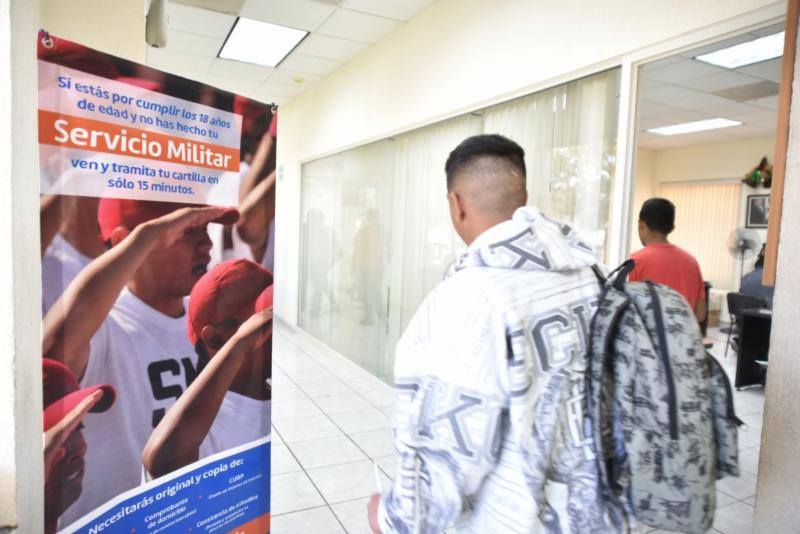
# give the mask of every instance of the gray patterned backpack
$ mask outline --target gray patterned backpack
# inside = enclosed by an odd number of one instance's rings
[[[722,367],[704,350],[698,324],[692,311],[682,296],[670,288],[650,282],[625,282],[634,264],[629,259],[606,282],[596,268],[604,288],[591,326],[589,362],[587,377],[587,408],[596,444],[600,475],[605,497],[619,524],[625,525],[631,515],[648,526],[682,532],[704,532],[711,526],[715,509],[715,481],[726,475],[738,476],[737,426],[741,423],[734,414],[730,385]]]

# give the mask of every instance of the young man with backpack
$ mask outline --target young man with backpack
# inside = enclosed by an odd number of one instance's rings
[[[557,532],[605,533],[620,530],[608,522],[594,457],[592,436],[587,434],[583,409],[588,332],[601,287],[592,268],[596,260],[593,252],[570,227],[550,219],[527,203],[525,153],[517,143],[498,135],[480,135],[466,139],[451,152],[446,164],[448,199],[453,226],[468,246],[421,305],[397,346],[394,442],[398,467],[393,487],[382,496],[374,495],[368,510],[373,532],[438,533],[455,523],[459,532],[502,533]]]

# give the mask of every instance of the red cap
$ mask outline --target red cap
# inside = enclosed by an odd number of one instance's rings
[[[62,364],[52,359],[42,358],[44,412],[43,413],[43,422],[44,430],[47,431],[59,422],[85,399],[97,391],[102,391],[104,396],[89,410],[93,413],[100,413],[109,409],[113,404],[116,396],[113,387],[109,385],[98,385],[82,388],[70,370]]]
[[[207,207],[204,205],[123,199],[109,198],[101,198],[98,207],[98,222],[102,239],[106,241],[110,239],[113,231],[118,227],[124,227],[131,231],[140,224],[167,214],[184,207]],[[238,213],[236,209],[231,208],[216,219],[211,221],[227,225],[235,223],[238,218]]]
[[[271,286],[273,279],[272,274],[266,269],[252,261],[241,259],[234,259],[219,264],[202,276],[194,286],[190,294],[187,318],[187,333],[190,341],[194,346],[201,337],[202,329],[208,325],[212,325],[233,317],[248,317],[258,310],[257,306],[267,301],[262,299],[263,293]]]
[[[273,285],[270,285],[266,288],[265,288],[255,301],[254,311],[258,312],[262,311],[267,308],[273,306]]]

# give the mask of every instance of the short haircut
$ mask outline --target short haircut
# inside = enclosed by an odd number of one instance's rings
[[[468,170],[469,166],[482,156],[494,157],[506,161],[518,170],[524,183],[526,175],[526,167],[524,159],[525,153],[521,146],[509,139],[498,134],[484,134],[470,137],[461,142],[449,155],[445,165],[448,192],[452,190],[455,176],[462,171]]]
[[[639,219],[643,221],[650,230],[666,235],[672,232],[674,228],[675,216],[675,207],[673,203],[666,199],[660,198],[651,198],[644,202],[639,214]]]

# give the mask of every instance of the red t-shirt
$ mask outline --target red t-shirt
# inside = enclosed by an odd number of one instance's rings
[[[631,255],[635,263],[635,267],[629,276],[629,281],[639,281],[648,280],[669,286],[684,296],[694,311],[697,304],[705,295],[704,283],[699,264],[693,256],[684,250],[672,244],[662,244],[651,244]]]

